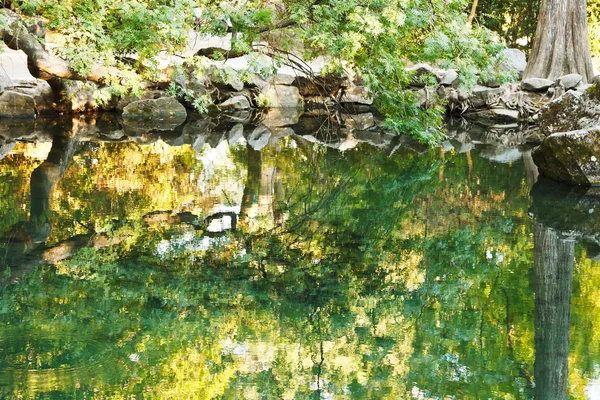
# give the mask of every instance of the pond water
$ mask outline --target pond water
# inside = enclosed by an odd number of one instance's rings
[[[281,115],[269,125],[238,117],[190,121],[180,127],[138,126],[109,119],[61,121],[13,122],[0,124],[0,378],[0,398],[325,399],[600,399],[600,240],[600,193],[539,180],[528,147],[521,145],[518,129],[499,136],[493,129],[448,127],[452,139],[430,150],[406,138],[384,135],[366,118],[295,117],[292,124]]]

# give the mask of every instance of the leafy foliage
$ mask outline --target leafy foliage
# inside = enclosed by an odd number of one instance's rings
[[[76,71],[85,72],[95,63],[118,67],[126,76],[106,81],[111,88],[101,94],[106,99],[111,94],[124,95],[128,89],[140,92],[143,80],[157,79],[160,57],[184,51],[192,28],[203,34],[222,37],[232,33],[232,50],[244,53],[256,52],[255,44],[267,39],[275,43],[265,51],[277,54],[297,53],[308,59],[324,55],[330,64],[324,70],[341,72],[348,67],[362,75],[377,97],[378,106],[389,121],[389,126],[400,133],[410,133],[427,142],[437,141],[442,134],[436,128],[441,122],[441,111],[427,111],[415,106],[414,96],[406,92],[409,79],[405,70],[407,63],[425,61],[460,70],[463,84],[471,85],[476,82],[475,75],[480,72],[484,75],[494,74],[497,55],[502,46],[490,31],[478,26],[467,27],[464,0],[397,0],[384,2],[377,0],[354,0],[343,2],[328,0],[316,2],[298,1],[265,2],[259,1],[222,2],[183,0],[146,0],[114,3],[101,0],[20,0],[10,3],[13,7],[30,16],[40,16],[48,21],[48,27],[64,36],[64,45],[54,50],[70,61]],[[206,99],[190,99],[198,109],[205,110]],[[178,93],[186,98],[190,93]]]

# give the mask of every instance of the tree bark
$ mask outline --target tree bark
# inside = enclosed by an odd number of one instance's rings
[[[30,72],[34,77],[46,80],[55,77],[76,80],[86,80],[101,83],[110,75],[115,76],[120,76],[121,74],[118,68],[93,65],[86,74],[82,74],[75,71],[67,61],[46,51],[36,36],[30,33],[27,29],[20,16],[16,13],[3,7],[0,11],[0,18],[5,18],[5,23],[0,26],[0,34],[5,44],[10,48],[14,50],[22,50],[27,56],[28,68]]]
[[[570,317],[570,307],[572,276],[574,264],[574,241],[561,238],[559,232],[545,226],[539,222],[534,222],[534,259],[535,281],[535,362],[534,366],[535,386],[535,398],[549,400],[567,400],[567,393]]]
[[[526,78],[536,77],[554,80],[566,74],[576,73],[583,76],[585,82],[590,81],[594,76],[588,32],[588,27],[586,9],[586,0],[542,0],[532,52],[524,76]]]

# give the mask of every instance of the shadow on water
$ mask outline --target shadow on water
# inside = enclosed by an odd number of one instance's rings
[[[164,121],[131,122],[104,115],[72,120],[0,121],[0,173],[7,177],[0,188],[6,194],[0,215],[9,216],[2,225],[0,300],[0,397],[39,397],[52,392],[59,398],[151,395],[160,398],[501,398],[563,399],[591,395],[600,375],[600,343],[593,334],[600,322],[587,316],[598,288],[587,290],[586,279],[600,283],[600,277],[584,275],[600,252],[596,216],[599,212],[597,190],[568,187],[538,178],[524,132],[518,126],[482,127],[455,121],[448,124],[448,141],[431,150],[409,138],[388,134],[372,114],[348,115],[301,114],[294,110],[278,110],[268,115],[237,114],[215,118],[190,117],[183,126]],[[47,151],[33,162],[27,156],[45,144]]]

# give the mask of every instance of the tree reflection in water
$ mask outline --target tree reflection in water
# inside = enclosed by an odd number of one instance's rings
[[[26,224],[3,223],[5,252],[0,304],[0,338],[0,368],[7,372],[0,381],[1,396],[37,397],[47,393],[72,393],[77,396],[184,398],[514,398],[550,398],[583,397],[587,380],[597,378],[595,319],[586,315],[598,288],[589,288],[581,271],[572,272],[575,258],[584,269],[591,265],[568,232],[578,231],[577,225],[563,230],[542,217],[558,207],[534,187],[532,212],[536,222],[527,215],[530,204],[527,161],[508,164],[490,162],[473,151],[427,151],[400,138],[378,148],[365,144],[344,153],[309,142],[310,137],[296,134],[276,140],[259,152],[248,142],[229,145],[221,139],[191,137],[185,127],[183,142],[216,144],[197,153],[191,145],[170,148],[161,141],[145,145],[91,141],[81,136],[56,137],[46,161],[36,166],[18,154],[28,146],[20,144],[0,164],[2,175],[16,177],[0,182],[1,193],[25,193],[30,183],[20,177],[31,171],[30,221],[53,228],[33,230],[29,240],[40,244],[18,247],[16,238],[27,237]],[[573,318],[593,340],[582,341],[576,328],[569,342],[571,273],[574,293]],[[1,214],[17,213],[19,200],[6,198]],[[574,362],[567,376],[569,343]],[[580,237],[590,242],[591,234],[582,228]],[[56,251],[71,242],[70,252]],[[233,136],[212,131],[216,138]],[[328,132],[328,146],[335,135]]]

